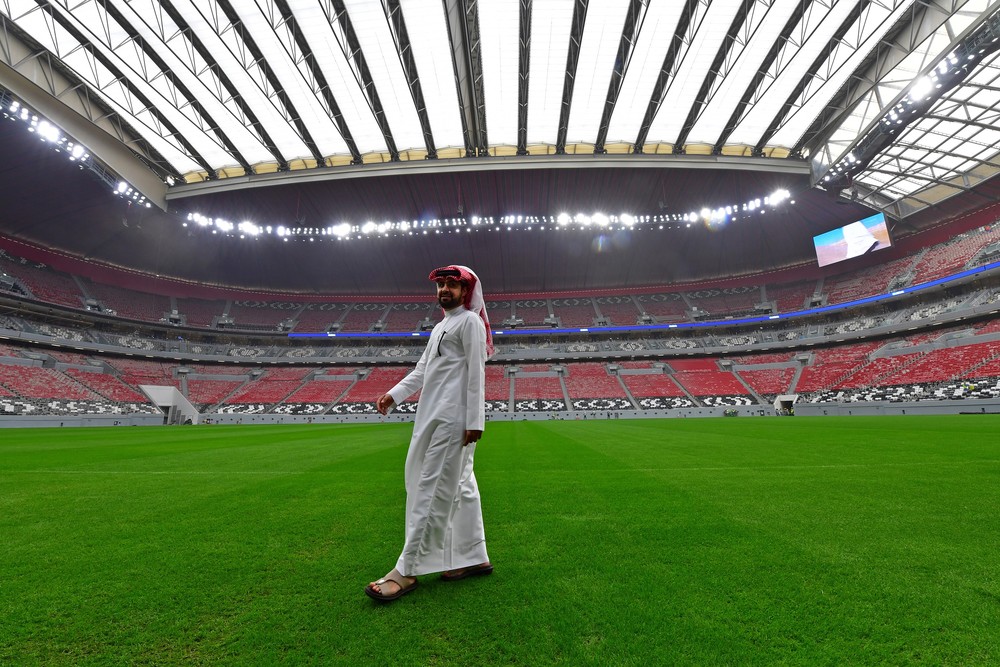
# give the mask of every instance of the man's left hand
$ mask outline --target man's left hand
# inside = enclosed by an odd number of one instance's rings
[[[476,443],[482,437],[483,431],[481,430],[466,430],[464,439],[463,446]]]

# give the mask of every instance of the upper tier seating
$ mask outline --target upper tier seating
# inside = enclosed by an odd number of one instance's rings
[[[345,332],[365,332],[370,331],[374,324],[378,322],[390,304],[378,303],[357,303],[344,317],[340,322],[340,331]]]
[[[214,319],[222,316],[224,312],[226,303],[224,301],[181,298],[176,298],[178,314],[184,315],[187,326],[208,328],[212,326]]]
[[[729,313],[750,313],[760,301],[761,292],[759,286],[745,287],[707,289],[687,293],[688,301],[701,311],[714,315],[723,315]]]
[[[88,293],[104,307],[114,310],[119,317],[151,322],[159,322],[170,309],[170,297],[148,293],[141,293],[141,298],[137,298],[137,292],[120,287],[101,283],[92,282],[85,285]]]
[[[228,314],[237,329],[243,327],[264,330],[277,330],[280,323],[294,315],[302,304],[283,302],[245,301],[241,300],[232,302]]]
[[[617,326],[631,326],[636,324],[639,317],[639,312],[630,296],[621,296],[619,297],[601,297],[596,300],[599,309],[602,315],[609,320],[612,325]]]
[[[345,308],[344,304],[309,304],[298,316],[296,324],[293,331],[303,333],[323,333],[342,316]]]
[[[982,228],[965,233],[948,242],[931,247],[920,260],[915,268],[915,284],[926,282],[961,271],[969,260],[983,247],[1000,239],[1000,225],[992,225],[988,228]]]
[[[76,309],[84,309],[85,297],[71,276],[54,270],[44,265],[39,265],[26,261],[16,261],[5,256],[0,256],[0,270],[20,280],[31,292],[36,299],[48,303],[65,306]]]
[[[890,284],[893,279],[903,274],[912,262],[912,258],[906,257],[858,271],[854,271],[831,278],[826,281],[825,288],[828,304],[840,304],[877,294],[884,294],[890,291]]]
[[[687,320],[687,313],[688,307],[680,295],[675,293],[640,295],[637,299],[644,312],[659,321],[666,322],[679,322]]]
[[[795,283],[767,286],[766,291],[768,299],[774,301],[778,312],[783,313],[800,311],[807,308],[807,300],[814,295],[816,284],[815,280]]]
[[[418,330],[421,322],[431,314],[431,309],[426,303],[396,303],[392,307],[383,323],[383,330],[391,332],[412,332]]]
[[[574,298],[572,299],[553,299],[552,303],[555,316],[558,317],[563,327],[589,327],[593,325],[596,315],[592,301],[588,298]]]
[[[538,301],[515,301],[515,316],[519,319],[523,321],[525,327],[545,327],[544,320],[549,317],[549,310],[544,300]]]

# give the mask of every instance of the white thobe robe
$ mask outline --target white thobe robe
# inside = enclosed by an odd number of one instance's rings
[[[405,465],[406,509],[406,538],[396,568],[403,576],[415,576],[465,567],[488,562],[479,493],[473,469],[475,443],[462,447],[466,430],[485,430],[485,385],[486,335],[484,323],[477,314],[459,306],[448,312],[432,331],[428,344],[414,370],[388,392],[397,406],[417,390],[421,390],[414,427]]]

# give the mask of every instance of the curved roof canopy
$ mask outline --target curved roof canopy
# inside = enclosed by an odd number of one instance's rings
[[[900,218],[975,186],[997,172],[1000,60],[995,57],[997,6],[983,0],[276,0],[0,0],[0,84],[54,119],[67,107],[87,122],[68,119],[64,129],[162,208],[168,199],[298,179],[360,176],[383,169],[464,170],[598,164],[628,156],[635,165],[686,166],[692,163],[768,171],[785,161],[810,168],[814,184],[833,174],[830,188]],[[915,80],[926,103],[884,141],[870,138],[911,100]]]

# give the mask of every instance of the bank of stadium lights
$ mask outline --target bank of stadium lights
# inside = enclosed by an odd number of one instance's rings
[[[4,118],[16,122],[24,123],[28,131],[38,136],[39,140],[49,145],[57,152],[65,154],[70,161],[79,164],[81,169],[87,168],[96,174],[109,185],[113,183],[113,193],[132,204],[150,208],[151,204],[145,196],[123,181],[115,183],[111,180],[112,176],[101,166],[95,164],[89,151],[82,145],[73,141],[60,130],[57,126],[40,116],[22,103],[3,92],[2,101]]]
[[[17,100],[11,99],[4,104],[3,118],[26,124],[28,132],[35,133],[41,141],[50,145],[58,152],[66,154],[69,160],[83,165],[92,157],[85,147],[72,141],[62,133],[60,129],[45,119],[40,117]]]
[[[197,213],[189,213],[183,226],[206,229],[213,233],[246,238],[277,237],[284,241],[295,240],[314,241],[323,239],[343,241],[371,238],[513,231],[546,231],[589,230],[601,233],[642,229],[683,229],[699,223],[710,229],[718,229],[733,221],[746,218],[780,206],[787,201],[794,204],[789,191],[780,188],[770,195],[738,204],[702,209],[683,214],[640,215],[626,212],[615,214],[578,212],[573,214],[563,212],[553,216],[518,215],[457,217],[440,219],[368,222],[356,224],[345,221],[322,227],[278,225],[259,225],[250,221],[234,222]]]

